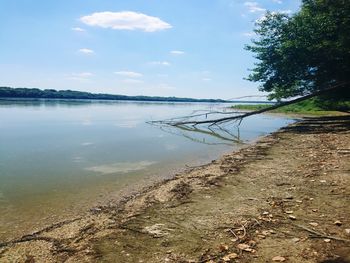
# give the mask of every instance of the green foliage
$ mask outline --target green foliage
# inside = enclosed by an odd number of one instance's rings
[[[334,114],[336,110],[341,111],[350,111],[350,102],[341,102],[333,103],[330,105],[318,99],[310,99],[303,101],[297,103],[281,107],[277,109],[272,111],[278,113],[293,113],[300,114],[317,115],[321,115]],[[235,109],[246,110],[259,110],[272,106],[268,104],[241,104],[237,105],[231,107]]]
[[[324,96],[322,100],[349,100],[350,96],[349,86],[350,80],[350,0],[303,0],[301,11],[291,16],[279,13],[268,13],[257,24],[256,33],[259,38],[245,48],[253,52],[258,61],[248,78],[249,80],[261,83],[260,90],[271,93],[269,99],[280,99],[306,95],[332,86],[347,83],[335,93]]]

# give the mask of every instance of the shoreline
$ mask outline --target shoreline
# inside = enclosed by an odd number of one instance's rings
[[[210,262],[211,258],[219,259],[231,255],[232,259],[239,258],[246,262],[259,255],[258,242],[268,240],[273,233],[262,233],[259,228],[264,224],[266,229],[280,227],[282,217],[286,217],[287,222],[293,222],[294,212],[286,214],[285,206],[297,199],[286,195],[280,200],[272,200],[279,209],[282,203],[282,215],[276,212],[264,211],[266,204],[251,204],[256,201],[275,193],[276,189],[266,189],[258,194],[243,186],[251,186],[256,190],[260,187],[270,187],[261,179],[249,175],[266,168],[267,163],[278,157],[271,152],[282,143],[289,143],[298,136],[304,136],[307,120],[302,120],[281,129],[269,135],[260,138],[251,144],[202,166],[190,168],[170,179],[163,180],[134,194],[124,198],[117,203],[112,203],[90,209],[86,216],[76,218],[56,224],[16,240],[0,244],[0,259],[5,260],[15,257],[24,261],[31,258],[38,262],[55,262],[63,260],[67,262],[88,262],[100,259],[108,261],[114,258],[124,259],[116,262],[141,262],[135,259],[142,259],[146,262],[163,262],[166,257],[170,263],[182,260],[192,260],[192,262]],[[344,126],[346,129],[335,133],[349,139],[349,134],[346,130],[349,123],[349,117],[335,117],[337,128]],[[206,232],[211,232],[216,223],[224,225],[234,233],[216,230],[221,234],[213,238],[206,236]],[[123,247],[131,243],[138,248],[151,245],[150,251],[137,251],[115,248],[115,243]],[[275,163],[268,170],[272,176],[277,176],[275,171],[284,167],[274,167]],[[210,245],[211,249],[196,245],[196,249],[192,246],[200,241]],[[194,239],[189,247],[182,247],[185,239]],[[227,207],[221,200],[231,204],[234,196],[237,200],[236,205]],[[206,209],[213,210],[222,206],[214,215],[208,215]],[[339,239],[350,240],[344,233],[336,233]],[[293,183],[277,182],[279,187],[295,185]],[[243,195],[247,198],[249,204],[239,202]],[[187,217],[192,217],[197,213],[201,215],[189,222]],[[325,255],[314,255],[309,262],[316,258],[321,258]],[[350,227],[345,217],[342,223]],[[327,132],[314,133],[319,137]],[[237,249],[237,241],[244,245]],[[350,216],[349,211],[345,209],[345,215]],[[287,182],[294,178],[284,177]],[[188,234],[181,228],[190,229]],[[233,188],[240,193],[235,195]],[[343,195],[349,194],[347,188]],[[300,205],[307,202],[302,199]],[[299,132],[291,131],[302,128]],[[196,228],[202,229],[198,234]],[[327,246],[330,242],[324,242]],[[308,125],[312,128],[313,124]]]

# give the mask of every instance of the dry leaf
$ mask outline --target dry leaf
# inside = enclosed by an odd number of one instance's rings
[[[274,256],[276,257],[272,258],[272,260],[278,262],[283,262],[287,260],[283,257],[281,256]]]
[[[334,222],[335,225],[340,226],[342,225],[342,222],[338,220]]]
[[[257,251],[251,248],[247,248],[245,249],[244,250],[244,251],[252,253],[255,253]]]
[[[232,260],[233,259],[237,258],[239,256],[235,253],[231,253],[227,255],[222,258],[224,262],[228,262]]]
[[[238,243],[237,248],[241,250],[244,250],[251,247],[247,244],[241,243],[243,244],[239,244]]]
[[[229,249],[228,245],[222,244],[219,246],[219,249],[221,252],[226,251]]]

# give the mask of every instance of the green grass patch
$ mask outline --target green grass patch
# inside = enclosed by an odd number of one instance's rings
[[[286,106],[284,106],[270,112],[279,113],[293,114],[312,115],[329,115],[340,114],[339,110],[350,109],[350,102],[342,102],[341,104],[335,103],[331,105],[327,104],[328,105],[323,105],[318,101],[314,99],[304,101]],[[245,110],[249,110],[253,111],[260,110],[272,106],[272,104],[243,104],[239,105],[235,105],[231,107],[234,109]]]

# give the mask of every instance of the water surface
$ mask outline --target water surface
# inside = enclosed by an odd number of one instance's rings
[[[93,205],[117,198],[141,187],[171,175],[188,165],[193,165],[209,161],[242,145],[201,133],[185,134],[171,130],[163,130],[158,127],[147,124],[146,121],[164,119],[177,116],[187,115],[196,110],[221,109],[229,105],[219,104],[191,103],[168,103],[97,101],[0,100],[0,240],[30,232],[34,229],[81,213]],[[237,129],[230,130],[244,142],[248,142],[273,131],[292,121],[287,119],[269,115],[261,115],[248,118],[242,122],[238,133]]]

